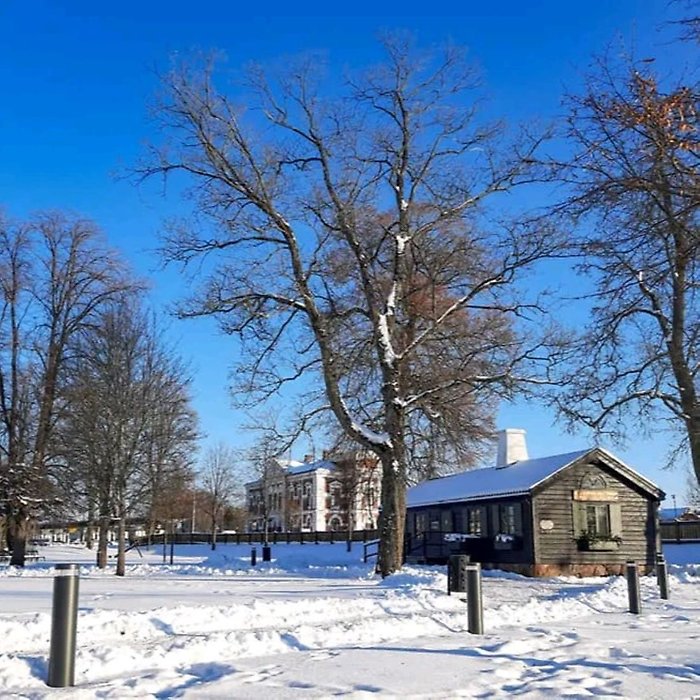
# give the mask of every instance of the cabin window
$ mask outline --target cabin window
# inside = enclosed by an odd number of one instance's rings
[[[611,534],[609,506],[600,504],[590,504],[585,506],[585,516],[586,528],[589,533],[594,534],[600,537],[609,537]]]
[[[617,503],[595,502],[573,502],[574,536],[582,548],[603,548],[606,542],[620,543],[622,535],[622,527],[621,506]]]
[[[442,511],[441,520],[441,530],[444,532],[453,532],[453,521],[452,512],[448,510]]]
[[[482,509],[477,507],[478,508],[469,508],[467,511],[467,533],[473,535],[482,535],[482,530],[483,526],[482,519]]]
[[[424,512],[420,512],[415,514],[415,533],[418,534],[425,532],[427,528],[427,514]]]
[[[508,504],[499,504],[499,533],[503,534],[522,535],[522,528],[521,507],[519,503],[512,503]]]

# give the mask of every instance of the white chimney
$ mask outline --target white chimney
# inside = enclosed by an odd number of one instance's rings
[[[506,429],[498,432],[498,443],[496,467],[501,468],[518,461],[529,460],[526,442],[526,431],[523,429]]]

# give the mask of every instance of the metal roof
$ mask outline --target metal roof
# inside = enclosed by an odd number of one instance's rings
[[[626,465],[602,448],[589,448],[589,449],[540,458],[519,461],[503,467],[495,467],[476,469],[423,482],[409,489],[407,496],[407,507],[475,500],[498,497],[525,495],[530,492],[539,484],[587,455],[600,458],[625,476],[652,493],[664,495],[653,483]]]

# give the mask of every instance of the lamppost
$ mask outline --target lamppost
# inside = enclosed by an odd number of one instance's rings
[[[672,498],[674,510],[674,518],[675,520],[678,516],[677,506],[676,501],[676,495],[672,494],[671,498]]]

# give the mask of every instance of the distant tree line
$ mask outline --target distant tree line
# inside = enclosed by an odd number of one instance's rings
[[[118,523],[120,531],[117,573],[124,574],[124,531],[127,518],[139,516],[153,522],[160,507],[183,483],[190,479],[197,432],[196,418],[190,405],[188,372],[174,351],[168,347],[152,316],[144,309],[142,284],[133,277],[115,251],[108,248],[92,222],[54,212],[19,222],[0,217],[0,510],[4,544],[12,551],[11,564],[23,566],[27,539],[34,522],[41,517],[82,517],[99,529],[98,565],[107,565],[107,529]]]

